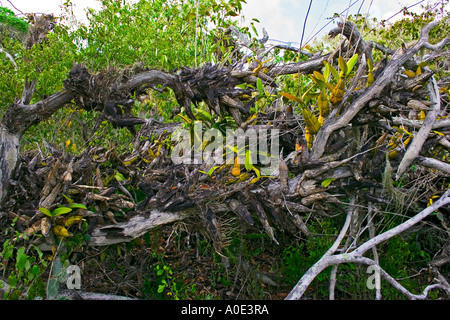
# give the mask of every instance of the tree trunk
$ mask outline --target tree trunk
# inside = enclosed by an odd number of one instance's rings
[[[31,105],[26,104],[30,99],[30,94],[28,88],[24,88],[24,98],[17,101],[8,108],[0,122],[0,210],[8,200],[8,190],[12,180],[14,179],[14,173],[19,160],[20,153],[19,152],[20,140],[22,136],[32,125],[49,118],[60,108],[70,101],[71,96],[67,92],[63,91],[54,94],[43,100]]]
[[[9,187],[15,171],[19,158],[19,146],[20,136],[17,134],[12,134],[6,129],[4,125],[0,124],[0,210],[8,198],[8,193]]]

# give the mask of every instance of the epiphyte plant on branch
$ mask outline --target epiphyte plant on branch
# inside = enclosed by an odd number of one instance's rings
[[[315,71],[309,75],[312,80],[319,88],[319,93],[312,94],[311,91],[316,88],[312,86],[303,93],[302,99],[285,92],[281,92],[281,95],[291,100],[296,102],[300,105],[302,114],[306,124],[304,132],[304,136],[307,143],[308,148],[312,147],[314,139],[314,135],[318,133],[326,118],[330,113],[330,102],[335,105],[342,101],[345,93],[346,80],[350,78],[352,71],[358,60],[358,54],[354,54],[347,63],[340,55],[338,59],[340,72],[337,71],[336,68],[326,61],[323,62],[325,63],[323,74],[317,71]],[[315,110],[313,110],[303,101],[310,100],[310,96],[317,97],[317,101],[313,105],[318,107],[319,114],[318,118],[315,114]],[[331,74],[337,82],[335,85],[331,84]],[[327,93],[327,88],[330,93],[328,97]]]

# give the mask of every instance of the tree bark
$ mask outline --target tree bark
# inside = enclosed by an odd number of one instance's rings
[[[17,101],[7,109],[0,123],[0,208],[2,208],[6,201],[8,196],[8,190],[14,176],[14,174],[19,158],[19,152],[20,140],[22,136],[30,126],[50,117],[60,108],[70,101],[71,96],[66,91],[62,91],[32,105],[25,105],[22,100]]]
[[[18,163],[19,155],[19,148],[20,136],[17,134],[13,134],[8,131],[1,123],[0,126],[0,210],[4,203],[8,198],[8,192],[11,181]]]

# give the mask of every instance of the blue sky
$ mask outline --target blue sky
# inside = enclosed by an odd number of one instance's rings
[[[255,26],[260,33],[264,26],[269,34],[269,38],[287,42],[300,42],[303,30],[303,25],[310,2],[310,0],[246,0],[247,4],[244,4],[243,13],[249,23],[252,18],[256,18],[261,22]],[[422,1],[417,0],[313,0],[304,33],[304,43],[328,22],[327,18],[343,11],[345,15],[350,4],[355,3],[347,13],[354,14],[359,11],[365,15],[368,11],[371,16],[380,19],[384,19],[388,18],[397,12],[403,7],[412,5]],[[0,0],[0,5],[8,7],[17,12],[11,5],[10,2],[18,9],[24,12],[53,13],[57,15],[61,12],[60,6],[63,0]],[[100,8],[99,2],[94,0],[71,0],[75,7],[75,14],[82,19],[85,17],[84,9],[88,6],[96,8]],[[321,35],[325,34],[335,26],[332,22],[322,31]],[[420,11],[420,5],[417,6],[410,10]],[[421,4],[426,4],[429,0],[424,0]]]
[[[261,22],[256,25],[258,31],[261,31],[263,26],[269,32],[269,38],[287,42],[295,42],[299,43],[302,37],[303,26],[308,8],[310,4],[310,0],[246,0],[247,4],[244,9],[244,15],[249,22],[253,17],[257,18]],[[418,0],[324,0],[313,0],[311,6],[304,34],[303,44],[325,25],[330,21],[326,19],[332,17],[334,13],[342,13],[345,17],[349,5],[354,3],[348,11],[348,14],[355,14],[359,12],[365,16],[368,12],[370,17],[375,17],[380,20],[389,18],[396,13],[403,7],[412,5],[421,1]],[[329,24],[319,35],[324,35],[335,26],[335,22]],[[421,10],[421,4],[426,4],[428,1],[424,1],[420,4],[410,9],[417,12]],[[401,13],[395,18],[401,18]]]

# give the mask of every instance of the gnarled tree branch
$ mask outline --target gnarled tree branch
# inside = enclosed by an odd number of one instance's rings
[[[311,160],[317,160],[323,155],[328,139],[333,132],[348,125],[353,118],[373,99],[379,97],[384,89],[392,82],[399,68],[410,59],[421,49],[427,46],[429,37],[429,31],[440,22],[434,21],[425,26],[422,30],[418,42],[404,53],[402,49],[397,50],[397,51],[379,76],[371,86],[344,110],[340,116],[336,117],[329,117],[319,131],[314,142],[311,154]],[[440,48],[449,42],[450,38],[446,38],[437,45],[433,46],[434,50]]]

